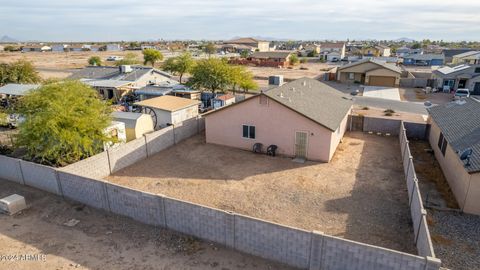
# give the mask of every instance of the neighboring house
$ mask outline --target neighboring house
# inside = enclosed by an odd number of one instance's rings
[[[378,45],[374,47],[378,50],[378,54],[377,57],[390,57],[391,55],[391,48],[385,45]]]
[[[451,67],[449,66],[445,66],[433,71],[433,78],[435,81],[435,87],[442,90],[444,89],[448,89],[451,91],[456,90],[459,88],[465,88],[470,90],[471,94],[476,95],[480,95],[480,65],[471,65],[463,64],[456,66]]]
[[[147,114],[138,113],[130,112],[113,112],[112,117],[114,121],[125,123],[126,137],[127,142],[135,139],[140,138],[145,134],[154,131],[153,121],[151,115]]]
[[[51,51],[51,47],[42,45],[32,45],[30,46],[26,46],[22,47],[22,52],[42,52]]]
[[[278,154],[290,157],[327,162],[331,160],[346,130],[348,118],[353,102],[339,91],[323,83],[311,78],[302,78],[245,99],[230,106],[226,106],[217,110],[212,111],[204,115],[206,123],[206,142],[248,150],[252,150],[255,143],[262,143],[264,153],[269,145],[276,145]]]
[[[95,52],[105,50],[106,47],[101,45],[97,45],[86,44],[82,46],[84,47],[83,48],[87,51],[93,51]]]
[[[66,45],[62,44],[55,44],[51,45],[51,48],[52,52],[64,52],[65,50]]]
[[[330,61],[327,59],[327,55],[334,55],[331,53],[334,53],[340,57],[339,61],[346,57],[345,56],[346,52],[346,47],[345,43],[341,42],[332,43],[330,42],[323,42],[321,43],[320,44],[320,59]]]
[[[395,54],[397,57],[402,57],[402,58],[408,55],[421,54],[423,53],[423,50],[421,49],[415,49],[409,48],[405,46],[396,49]]]
[[[169,125],[176,125],[181,123],[184,121],[198,116],[198,107],[201,101],[167,95],[158,97],[141,101],[134,104],[145,109],[149,109],[151,114],[154,119],[155,129],[163,128]]]
[[[26,95],[29,91],[34,90],[40,87],[40,85],[38,84],[22,84],[10,83],[0,87],[0,97],[3,96],[9,96],[7,97],[14,96],[22,96]]]
[[[224,94],[211,99],[211,102],[213,109],[216,109],[233,104],[234,102],[235,104],[235,96],[231,94]]]
[[[312,55],[310,54],[316,55],[320,54],[321,48],[321,46],[316,44],[308,44],[310,45],[306,45],[301,49],[300,54],[305,57],[305,56]]]
[[[119,44],[107,44],[106,47],[106,51],[121,51],[122,49],[121,45]]]
[[[270,42],[266,41],[259,40],[252,38],[238,38],[240,39],[228,40],[230,41],[225,41],[221,47],[222,50],[231,52],[252,51],[266,52],[269,51]]]
[[[403,57],[403,64],[405,65],[426,66],[442,66],[444,63],[444,55],[442,54],[411,54]]]
[[[0,51],[2,51],[3,52],[5,47],[2,45],[0,45]]]
[[[107,99],[112,99],[117,102],[121,97],[135,89],[141,88],[147,85],[151,85],[174,81],[171,75],[165,72],[155,69],[151,67],[122,65],[118,67],[102,66],[89,66],[73,73],[68,79],[78,79],[98,90],[100,95]]]
[[[235,59],[230,61],[235,64],[252,65],[270,67],[286,67],[290,65],[290,57],[293,52],[287,51],[271,51],[267,52],[256,52],[249,56],[245,59]]]
[[[480,117],[480,105],[479,101],[472,98],[466,98],[461,100],[440,105],[435,106],[428,109],[429,115],[430,130],[429,137],[430,144],[453,193],[462,211],[467,213],[480,215]],[[466,149],[471,149],[472,153],[469,163],[465,160],[459,159]]]
[[[452,63],[453,65],[466,64],[470,64],[474,65],[476,64],[480,64],[480,51],[470,51],[456,55],[454,55],[452,59]]]
[[[453,57],[456,55],[471,51],[473,51],[473,49],[469,48],[461,48],[459,49],[444,49],[440,52],[444,55],[445,64],[448,64],[453,63]]]
[[[72,45],[68,47],[67,50],[73,52],[80,52],[88,50],[89,49],[84,48],[84,46],[82,45]]]
[[[399,87],[400,79],[403,70],[394,64],[377,61],[370,59],[366,59],[339,67],[337,70],[337,80],[343,83],[357,83],[374,86]]]

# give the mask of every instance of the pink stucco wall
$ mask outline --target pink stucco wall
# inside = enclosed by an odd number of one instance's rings
[[[266,105],[259,103],[259,95],[241,103],[225,109],[219,112],[208,114],[206,117],[206,142],[210,143],[229,146],[248,150],[252,149],[254,143],[258,142],[264,144],[264,151],[268,145],[274,144],[278,146],[277,154],[288,156],[294,156],[295,150],[295,131],[301,131],[308,132],[307,159],[312,160],[327,162],[331,159],[338,143],[343,135],[346,127],[347,115],[342,123],[339,133],[335,133],[310,120],[273,100],[269,99]],[[256,139],[247,139],[242,137],[242,125],[251,125],[256,127]]]

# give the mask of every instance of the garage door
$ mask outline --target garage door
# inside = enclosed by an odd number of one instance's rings
[[[391,87],[395,87],[395,77],[383,76],[370,76],[369,79],[369,85],[374,86],[382,86]]]

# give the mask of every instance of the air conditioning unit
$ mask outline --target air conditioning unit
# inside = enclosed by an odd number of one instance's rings
[[[119,66],[120,72],[121,73],[129,73],[133,71],[132,67],[129,65],[121,65]]]
[[[13,194],[0,200],[0,212],[4,212],[10,215],[12,215],[27,208],[26,203],[24,197],[16,194]]]
[[[279,86],[283,85],[284,81],[283,79],[283,75],[272,75],[274,76],[269,76],[269,85],[272,85]]]

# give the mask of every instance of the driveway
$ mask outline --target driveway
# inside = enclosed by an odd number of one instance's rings
[[[385,99],[400,101],[400,97],[399,90],[398,88],[385,87],[377,86],[364,86],[363,96],[368,97],[380,98]]]
[[[392,100],[379,98],[360,96],[356,96],[358,97],[353,97],[354,104],[361,106],[381,108],[384,109],[391,109],[395,111],[426,115],[428,114],[423,103],[419,102],[413,102]]]

